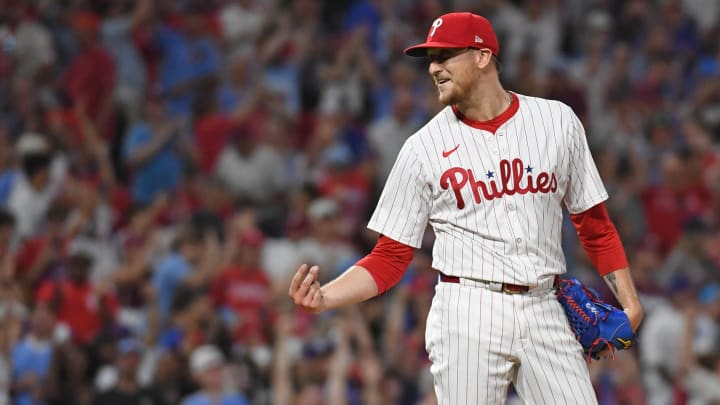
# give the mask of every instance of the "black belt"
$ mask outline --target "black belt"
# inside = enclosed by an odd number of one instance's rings
[[[470,280],[481,283],[486,284],[489,286],[494,284],[500,286],[500,288],[496,290],[510,294],[520,294],[528,292],[530,289],[530,287],[526,285],[520,285],[508,283],[498,283],[482,280],[474,280],[470,279]],[[460,277],[446,275],[446,274],[441,273],[439,278],[441,282],[454,283],[460,283],[461,279]],[[559,280],[559,276],[555,275],[552,287],[554,288],[558,286]]]

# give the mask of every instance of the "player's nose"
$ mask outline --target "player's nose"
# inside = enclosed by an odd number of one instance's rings
[[[438,62],[431,61],[428,68],[428,71],[431,76],[435,77],[437,73],[439,73],[442,69],[441,64],[437,63]]]

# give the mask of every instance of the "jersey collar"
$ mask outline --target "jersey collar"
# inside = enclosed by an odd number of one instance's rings
[[[488,131],[494,134],[499,127],[515,115],[519,108],[519,100],[516,94],[512,92],[509,92],[512,99],[510,104],[506,110],[494,118],[484,121],[478,121],[465,117],[462,112],[458,110],[456,106],[452,104],[452,109],[457,118],[467,125],[477,129]]]

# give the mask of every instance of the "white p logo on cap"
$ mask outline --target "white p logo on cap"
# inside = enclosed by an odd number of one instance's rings
[[[440,27],[443,23],[443,22],[442,18],[438,18],[433,22],[432,27],[432,29],[430,33],[430,37],[434,36],[435,33],[438,27]]]

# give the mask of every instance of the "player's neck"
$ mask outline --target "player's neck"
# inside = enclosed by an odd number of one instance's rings
[[[470,94],[466,101],[456,104],[457,109],[466,117],[475,121],[488,121],[502,114],[510,105],[512,98],[499,82],[486,86],[478,86],[473,93]]]

